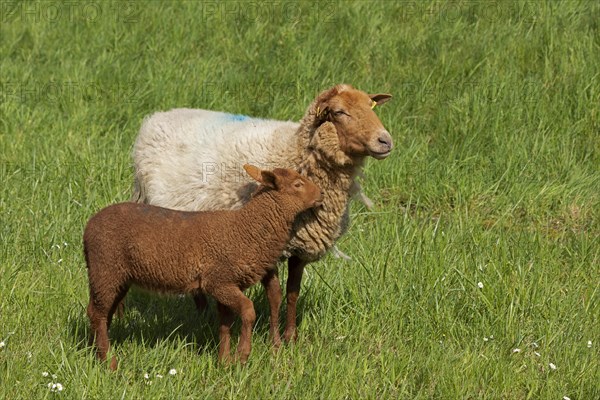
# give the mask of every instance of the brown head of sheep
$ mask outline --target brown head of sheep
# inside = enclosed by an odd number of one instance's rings
[[[393,146],[393,141],[391,136],[372,109],[377,105],[382,104],[391,99],[391,95],[385,94],[377,94],[371,95],[355,89],[348,85],[338,85],[321,93],[313,103],[307,115],[310,117],[314,116],[312,129],[313,133],[321,124],[328,121],[333,124],[338,135],[340,151],[361,165],[365,156],[371,156],[377,159],[385,159],[390,153]]]
[[[220,339],[219,360],[226,362],[230,361],[230,330],[235,314],[242,318],[242,327],[236,358],[245,363],[250,353],[252,326],[256,318],[253,304],[242,291],[261,280],[270,279],[289,239],[293,222],[298,214],[321,203],[322,195],[319,187],[293,170],[281,169],[262,171],[255,166],[245,165],[245,169],[251,177],[261,184],[252,199],[240,210],[193,212],[178,211],[137,203],[121,203],[104,208],[90,219],[85,230],[83,240],[89,280],[90,300],[87,311],[91,323],[92,339],[96,345],[98,359],[105,361],[109,348],[108,329],[117,306],[132,285],[163,292],[190,293],[200,291],[213,297],[217,303],[220,320],[219,335]],[[114,355],[109,366],[114,370],[118,367]]]

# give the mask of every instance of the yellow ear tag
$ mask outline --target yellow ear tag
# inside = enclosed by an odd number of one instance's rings
[[[374,109],[377,104],[378,103],[372,100],[371,110],[372,109]]]
[[[320,111],[320,107],[318,106],[316,110],[316,113],[317,117],[320,117],[321,112]]]

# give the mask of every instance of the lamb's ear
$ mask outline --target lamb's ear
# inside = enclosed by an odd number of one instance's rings
[[[276,178],[274,173],[270,171],[262,170],[257,167],[250,164],[245,164],[243,167],[250,177],[251,177],[258,182],[267,187],[276,188],[276,183],[275,185]]]
[[[372,101],[374,101],[376,105],[381,105],[388,101],[392,98],[392,95],[388,94],[369,94],[369,98],[370,97]]]
[[[352,161],[342,150],[340,144],[337,130],[332,122],[327,121],[317,128],[310,142],[311,147],[313,148],[336,164],[343,165],[351,163]]]
[[[277,188],[276,181],[276,176],[272,171],[264,170],[262,171],[261,172],[261,178],[262,176],[261,182],[264,186],[269,187],[275,189]]]
[[[245,164],[243,167],[250,177],[251,177],[255,180],[260,183],[262,183],[262,179],[261,170],[257,167],[253,165],[249,164]]]

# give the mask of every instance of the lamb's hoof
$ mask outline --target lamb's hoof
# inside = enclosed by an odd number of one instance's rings
[[[249,355],[238,355],[236,358],[236,359],[242,366],[246,365]]]
[[[298,335],[296,327],[292,327],[294,328],[287,328],[284,333],[284,339],[286,343],[292,343],[297,341]]]
[[[111,371],[116,371],[118,367],[118,363],[115,356],[112,356],[109,368],[110,368]]]
[[[279,336],[277,337],[273,337],[272,342],[272,346],[275,351],[279,350],[281,348],[282,342],[280,337]]]
[[[218,359],[219,364],[223,367],[230,367],[232,364],[233,366],[233,361],[231,357],[232,356],[227,355]]]

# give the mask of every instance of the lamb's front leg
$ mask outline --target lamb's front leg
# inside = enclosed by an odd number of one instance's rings
[[[281,289],[278,276],[277,269],[270,272],[263,278],[262,283],[265,289],[270,309],[270,335],[272,339],[274,348],[278,348],[281,344],[281,339],[279,331],[279,315],[282,296]]]
[[[221,317],[220,336],[221,343],[219,351],[219,359],[224,362],[229,361],[230,341],[230,330],[233,320],[231,312],[240,315],[242,322],[241,332],[237,352],[237,357],[241,363],[245,363],[251,351],[251,338],[253,325],[256,319],[256,316],[252,301],[246,297],[238,287],[233,287],[229,286],[220,288],[217,292],[211,294],[219,304],[219,313]]]

